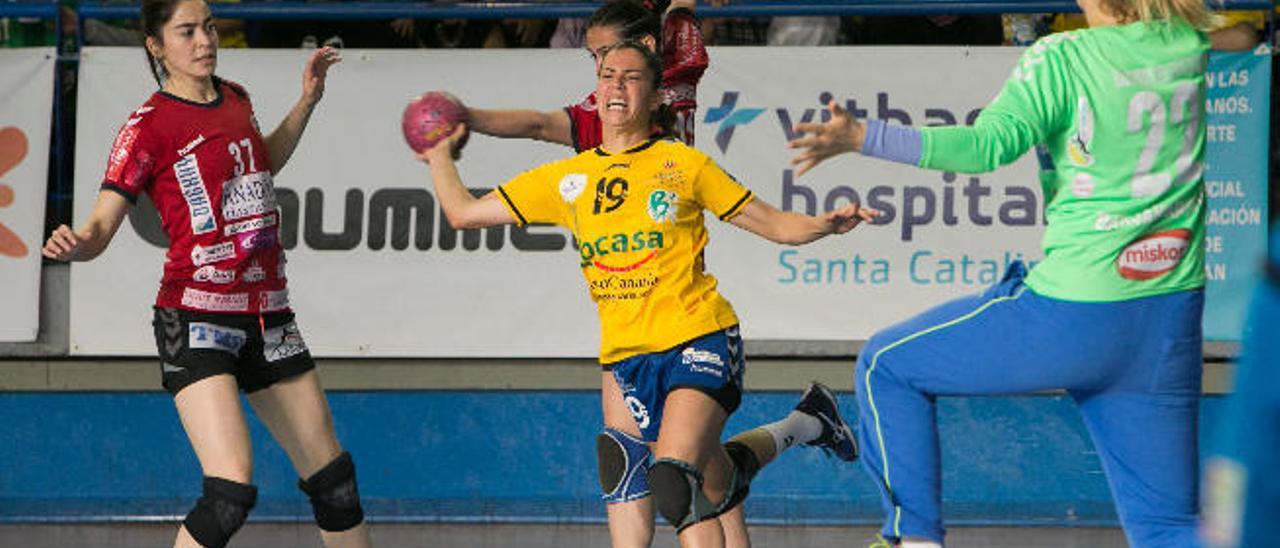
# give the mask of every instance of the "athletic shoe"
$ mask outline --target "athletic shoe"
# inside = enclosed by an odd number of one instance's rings
[[[816,439],[805,444],[818,447],[834,455],[841,460],[851,462],[858,458],[858,447],[849,426],[840,415],[834,393],[827,387],[821,383],[814,381],[806,390],[800,402],[796,405],[795,410],[817,418],[822,424],[822,434]]]

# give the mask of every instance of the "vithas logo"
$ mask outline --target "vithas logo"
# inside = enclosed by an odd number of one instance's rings
[[[721,105],[708,110],[704,119],[704,123],[713,123],[720,122],[720,126],[716,134],[716,143],[722,153],[726,152],[733,135],[735,127],[749,124],[764,112],[764,108],[751,108],[735,109],[739,94],[738,92],[728,91],[723,94]]]
[[[6,208],[13,204],[15,197],[14,189],[10,186],[3,183],[3,176],[15,167],[20,164],[27,154],[28,148],[27,139],[22,131],[14,127],[0,128],[0,209]],[[28,253],[28,249],[18,236],[2,222],[0,222],[0,255],[5,256],[19,258],[25,257]]]

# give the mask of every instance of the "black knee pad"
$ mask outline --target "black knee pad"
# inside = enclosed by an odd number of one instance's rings
[[[299,480],[299,488],[309,496],[317,525],[323,530],[333,532],[345,531],[359,525],[364,519],[356,482],[354,463],[349,453],[344,452],[308,479]]]
[[[184,519],[183,524],[190,535],[203,546],[211,548],[221,548],[225,546],[234,533],[242,527],[250,511],[256,503],[257,489],[254,485],[244,484],[220,478],[206,476],[203,480],[203,492],[196,505]]]
[[[758,457],[749,447],[741,443],[732,441],[725,444],[724,448],[734,467],[733,473],[734,477],[729,494],[720,513],[727,512],[742,503],[749,494],[750,483],[761,468]]]
[[[727,496],[721,503],[717,504],[711,502],[703,492],[704,479],[702,475],[692,464],[675,459],[664,458],[656,460],[649,470],[649,481],[653,494],[653,499],[659,513],[679,532],[691,525],[715,518],[731,509],[743,499],[733,496],[741,490],[738,472],[733,473]]]
[[[646,472],[651,453],[649,447],[643,440],[611,428],[605,428],[604,432],[597,437],[597,452],[600,480],[604,501],[609,504],[614,504],[628,502],[649,496],[650,490]]]

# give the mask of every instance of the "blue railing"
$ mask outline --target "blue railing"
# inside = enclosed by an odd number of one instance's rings
[[[429,2],[392,1],[310,2],[295,0],[211,3],[213,13],[222,17],[244,19],[378,19],[405,18],[432,19],[488,19],[586,17],[599,7],[600,2],[474,2],[441,4]],[[781,15],[922,15],[926,14],[1074,12],[1079,10],[1074,0],[981,0],[738,0],[725,7],[698,6],[699,13],[708,17],[776,16]],[[57,0],[0,1],[0,17],[26,17],[57,18],[59,13]],[[103,18],[120,19],[137,18],[139,11],[139,3],[79,2],[76,9],[81,18]],[[1212,7],[1230,10],[1270,10],[1274,4],[1271,0],[1211,0]]]
[[[488,19],[586,17],[599,8],[600,2],[487,2],[442,4],[418,2],[335,2],[315,3],[293,0],[256,2],[216,3],[211,5],[213,12],[222,17],[246,19],[388,19],[401,17],[424,19]],[[947,0],[739,0],[725,7],[698,6],[698,12],[707,17],[775,16],[784,15],[900,15],[1037,12],[1074,12],[1079,10],[1074,0],[997,0],[975,1]],[[128,18],[137,16],[139,5],[130,3],[100,3],[84,2],[79,5],[80,16],[92,18]],[[1232,10],[1271,9],[1271,0],[1224,0],[1222,8]]]

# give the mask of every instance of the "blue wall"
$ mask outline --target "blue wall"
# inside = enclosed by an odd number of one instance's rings
[[[593,441],[600,419],[597,394],[586,392],[542,391],[464,392],[415,391],[411,392],[333,392],[329,397],[341,441],[355,456],[367,511],[375,521],[602,521],[604,508],[598,499]],[[0,521],[117,520],[166,519],[184,514],[199,493],[199,469],[168,396],[162,393],[0,393],[0,498]],[[944,444],[945,507],[950,524],[1114,525],[1115,517],[1101,468],[1071,401],[1059,395],[1013,398],[942,399],[939,414]],[[829,459],[814,449],[792,449],[762,473],[753,486],[747,514],[757,523],[826,524],[873,523],[879,518],[877,495],[859,467]],[[310,508],[295,487],[296,477],[284,455],[259,424],[251,420],[260,503],[253,515],[256,520],[309,520]],[[728,425],[730,434],[781,417],[796,402],[796,394],[751,393]],[[1210,421],[1222,402],[1214,397],[1205,401],[1204,418]],[[853,417],[853,400],[845,394],[844,411]]]

